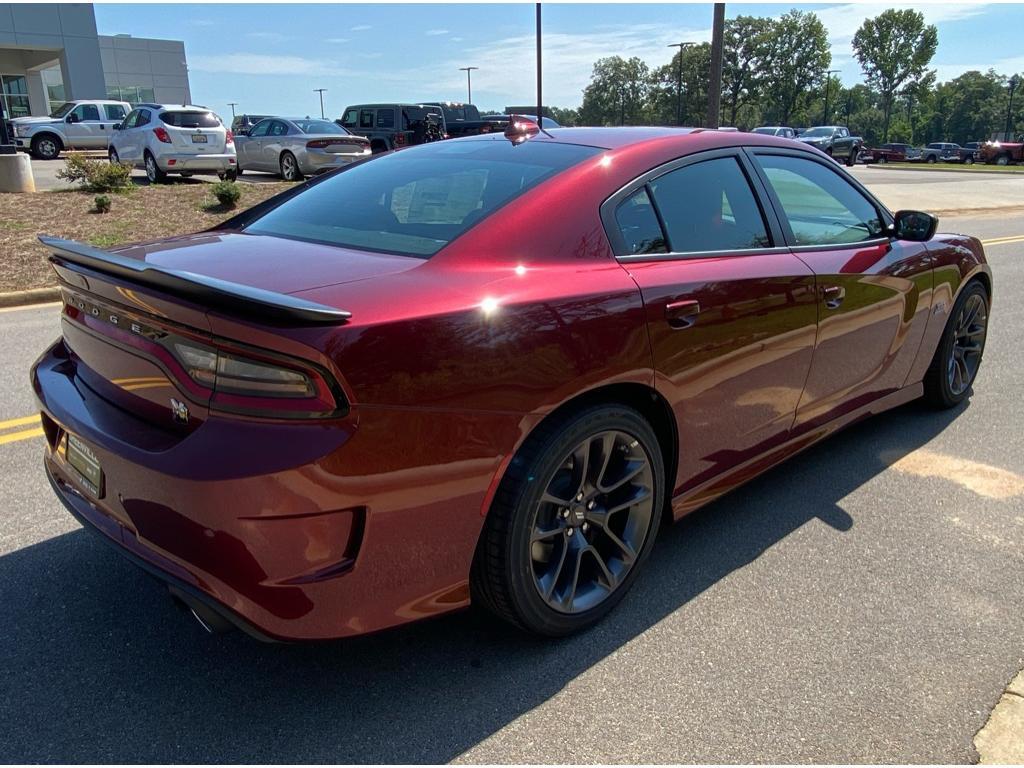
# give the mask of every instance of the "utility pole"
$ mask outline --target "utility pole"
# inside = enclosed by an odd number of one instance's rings
[[[831,77],[832,74],[838,74],[841,70],[827,70],[826,75],[824,105],[822,125],[829,125],[828,114],[828,110],[829,92]]]
[[[542,21],[541,2],[536,2],[536,80],[537,102],[537,113],[538,125],[542,125],[543,115],[542,84]]]
[[[471,76],[471,71],[480,69],[478,67],[472,66],[465,67],[459,67],[460,71],[466,71],[467,77],[467,103],[472,105]]]
[[[1010,80],[1008,85],[1009,89],[1009,97],[1005,130],[1005,141],[1012,141],[1012,109],[1014,92],[1019,84],[1019,79],[1015,74]]]
[[[723,48],[725,13],[725,3],[715,3],[714,8],[709,87],[708,92],[708,106],[705,127],[714,129],[719,128],[722,84],[723,58]]]
[[[229,102],[228,105],[230,106],[232,114],[232,117],[233,121],[236,115],[235,112],[235,107],[239,104],[236,102]]]
[[[323,100],[323,94],[327,89],[323,88],[314,89],[314,92],[318,92],[320,98],[321,118],[325,119],[324,105]]]
[[[679,48],[677,74],[677,94],[676,117],[676,124],[682,126],[682,67],[683,51],[687,48],[691,47],[697,43],[693,42],[681,42],[674,44],[670,44],[666,47],[675,48]]]

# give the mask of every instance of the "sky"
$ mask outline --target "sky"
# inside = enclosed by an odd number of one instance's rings
[[[229,102],[238,102],[237,112],[315,115],[320,109],[315,88],[323,88],[327,116],[338,117],[346,105],[379,101],[466,100],[465,66],[480,67],[472,73],[473,102],[485,109],[535,103],[534,4],[103,4],[94,5],[99,33],[184,40],[193,101],[230,116]],[[544,103],[564,107],[579,106],[595,60],[607,56],[640,56],[653,68],[671,60],[670,42],[711,40],[712,4],[544,4],[543,9]],[[1024,71],[1024,4],[957,3],[898,6],[882,3],[814,4],[726,4],[726,15],[778,16],[794,7],[816,12],[829,31],[834,66],[846,86],[863,79],[851,48],[852,37],[864,19],[891,7],[914,7],[938,28],[939,46],[932,64],[942,82],[971,69],[994,69],[1005,74]]]

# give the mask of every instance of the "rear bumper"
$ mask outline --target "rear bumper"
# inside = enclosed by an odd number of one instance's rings
[[[161,170],[171,172],[191,171],[196,172],[206,171],[215,172],[223,172],[237,168],[237,158],[235,154],[215,154],[204,155],[182,154],[164,154],[157,158],[157,163]]]
[[[334,154],[319,150],[311,150],[307,149],[299,160],[300,168],[305,175],[314,175],[331,171],[367,157],[371,154],[367,147],[367,152],[358,154]]]

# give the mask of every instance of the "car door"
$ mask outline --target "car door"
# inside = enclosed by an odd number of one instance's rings
[[[237,145],[238,159],[239,166],[245,170],[267,170],[262,153],[263,149],[263,143],[266,139],[268,132],[273,121],[268,119],[261,121],[254,126],[243,140]]]
[[[65,133],[71,147],[77,149],[90,149],[101,145],[105,148],[106,144],[100,135],[100,117],[98,107],[93,104],[79,104],[66,117]]]
[[[705,152],[673,162],[644,175],[611,198],[601,211],[617,256],[639,286],[646,309],[658,389],[671,405],[679,428],[679,460],[674,492],[695,491],[680,513],[712,491],[714,478],[754,459],[787,437],[811,362],[817,322],[814,272],[786,246],[777,223],[754,190],[760,187],[750,163],[739,149]]]
[[[114,126],[124,120],[125,116],[125,109],[119,104],[104,104],[102,110],[100,124],[100,136],[102,143],[102,148],[108,147],[114,134]]]
[[[898,390],[904,385],[923,336],[930,309],[932,285],[931,259],[923,243],[894,240],[890,235],[891,217],[856,181],[833,164],[806,153],[760,148],[747,151],[754,159],[793,253],[813,269],[818,281],[818,332],[813,361],[797,412],[796,425],[798,429],[826,422],[873,399]]]
[[[272,120],[269,126],[266,136],[261,139],[261,163],[264,170],[276,172],[280,170],[280,157],[288,131],[287,124],[279,120]]]
[[[141,165],[144,160],[144,155],[148,145],[149,137],[153,136],[153,114],[151,110],[144,108],[140,108],[136,117],[134,125],[131,130],[131,147],[133,154],[133,162]]]
[[[134,162],[138,152],[133,146],[133,139],[136,134],[133,130],[138,114],[138,110],[133,110],[121,123],[121,127],[117,130],[113,131],[110,143],[111,148],[115,150],[121,162],[125,163]]]

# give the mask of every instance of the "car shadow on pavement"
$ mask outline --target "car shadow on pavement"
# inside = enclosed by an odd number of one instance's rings
[[[553,696],[577,676],[805,524],[818,520],[833,528],[827,535],[840,536],[857,523],[838,504],[844,497],[883,471],[890,461],[921,446],[941,432],[962,410],[938,413],[913,404],[858,425],[665,530],[629,597],[602,624],[579,636],[557,641],[533,639],[471,611],[366,637],[321,644],[265,646],[239,633],[209,637],[173,606],[160,585],[84,531],[77,530],[0,557],[0,604],[3,615],[0,668],[6,694],[0,700],[0,759],[4,762],[306,762],[446,763]]]

